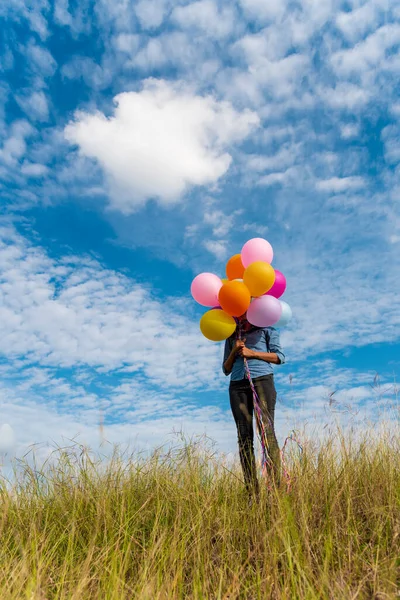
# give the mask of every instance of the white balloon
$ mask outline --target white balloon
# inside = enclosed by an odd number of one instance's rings
[[[284,302],[286,301],[279,300],[279,301],[282,306],[282,314],[279,320],[274,326],[274,327],[279,328],[284,327],[289,323],[292,318],[292,311],[288,303]]]

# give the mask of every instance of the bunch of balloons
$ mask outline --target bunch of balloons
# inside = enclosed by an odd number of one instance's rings
[[[211,341],[222,341],[230,337],[236,329],[236,323],[235,318],[247,313],[247,320],[253,325],[259,327],[267,327],[271,326],[282,327],[288,323],[292,316],[292,311],[287,303],[279,299],[283,294],[286,288],[286,279],[282,273],[271,266],[273,258],[273,248],[267,240],[260,238],[253,238],[245,243],[240,253],[233,256],[227,261],[226,272],[227,279],[222,279],[212,273],[201,273],[194,278],[191,287],[192,296],[200,305],[213,308],[204,314],[200,321],[200,329],[204,336]]]

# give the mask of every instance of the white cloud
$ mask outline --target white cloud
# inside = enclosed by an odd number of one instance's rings
[[[235,14],[233,10],[230,6],[224,6],[219,9],[213,0],[199,0],[183,6],[179,6],[175,8],[172,14],[171,19],[181,26],[184,29],[199,30],[212,37],[221,38],[230,35],[234,28],[235,22]]]
[[[302,143],[295,143],[291,144],[284,144],[275,154],[267,156],[263,155],[250,155],[246,161],[246,168],[252,171],[258,172],[283,170],[286,169],[294,164],[301,153],[302,147]]]
[[[356,124],[345,124],[341,126],[341,135],[342,139],[351,139],[357,137],[359,134],[359,126]]]
[[[352,48],[347,50],[340,50],[334,53],[331,58],[332,65],[337,73],[345,76],[353,74],[363,74],[379,66],[385,60],[386,51],[400,43],[400,25],[396,24],[389,24],[383,26]]]
[[[45,40],[49,35],[46,16],[44,15],[49,11],[48,0],[36,0],[33,2],[27,3],[22,0],[11,0],[0,4],[0,16],[6,17],[7,21],[15,21],[19,23],[21,22],[21,17],[27,21],[29,26],[32,31],[39,35],[41,40]]]
[[[28,59],[29,59],[31,68],[38,73],[41,77],[49,77],[53,76],[57,68],[57,64],[55,60],[49,51],[44,47],[38,45],[31,41],[27,46],[25,50]]]
[[[0,159],[10,166],[15,165],[18,160],[25,154],[27,145],[26,144],[26,139],[35,132],[34,128],[25,120],[19,120],[21,121],[16,121],[10,126],[8,136],[0,150]]]
[[[48,172],[49,170],[47,166],[42,164],[34,163],[26,163],[21,166],[21,173],[30,177],[36,178],[37,177],[41,177],[45,176]]]
[[[243,214],[243,209],[236,210],[229,214],[227,214],[220,210],[215,208],[214,208],[212,204],[204,211],[204,224],[212,226],[212,232],[215,237],[226,238],[231,232],[237,217]]]
[[[266,2],[263,0],[240,0],[241,4],[249,16],[256,19],[256,20],[276,22],[280,20],[285,13],[287,4],[286,0],[273,0]]]
[[[68,9],[69,7],[69,0],[55,0],[54,5],[54,19],[57,24],[63,26],[72,26],[73,22],[73,18]]]
[[[103,89],[109,85],[113,78],[112,70],[107,64],[105,66],[95,63],[93,59],[86,57],[74,56],[70,61],[63,65],[61,72],[63,76],[69,79],[83,79],[87,85],[95,89]]]
[[[48,119],[49,113],[48,102],[46,96],[43,91],[33,91],[30,95],[17,97],[17,101],[20,106],[31,120],[45,121]]]
[[[296,167],[291,167],[281,172],[273,172],[261,177],[258,181],[258,185],[269,187],[278,184],[283,184],[283,185],[292,183],[296,180],[299,185],[301,180],[299,177],[299,171]]]
[[[317,90],[321,99],[324,101],[327,106],[337,109],[346,109],[353,110],[362,108],[371,100],[371,91],[355,84],[346,82],[340,82],[333,88],[328,87],[320,88]]]
[[[163,205],[171,205],[180,200],[187,189],[194,185],[207,185],[215,182],[227,172],[232,160],[228,150],[231,145],[244,139],[259,123],[258,115],[247,110],[239,114],[228,102],[219,102],[211,97],[198,96],[181,86],[163,81],[147,80],[144,84],[142,91],[119,94],[115,99],[116,107],[114,116],[108,119],[101,113],[94,114],[78,113],[75,120],[66,127],[65,136],[71,143],[78,144],[83,155],[96,159],[101,164],[109,180],[112,196],[112,207],[126,213],[133,212],[150,198],[157,198]]]
[[[221,261],[227,258],[227,242],[223,240],[204,240],[204,246],[209,252],[215,256],[215,258]]]
[[[7,453],[13,450],[16,442],[15,436],[14,432],[12,428],[9,424],[4,424],[0,426],[0,455],[3,453]]]
[[[263,53],[261,51],[262,43],[249,44],[247,35],[245,39],[236,44],[234,48],[242,50],[245,56],[248,68],[248,74],[238,74],[233,82],[233,91],[237,85],[250,86],[250,91],[245,92],[253,96],[257,96],[257,88],[264,91],[261,97],[262,103],[265,103],[265,95],[266,93],[276,101],[290,98],[294,95],[298,94],[298,87],[301,83],[309,68],[310,62],[310,58],[307,54],[297,53],[288,55],[276,60],[269,59],[269,46],[265,45]],[[244,77],[242,83],[239,81]],[[254,85],[255,89],[251,89]]]
[[[257,64],[265,58],[271,60],[279,60],[284,58],[291,46],[291,40],[290,36],[284,36],[279,27],[269,27],[264,29],[256,34],[247,34],[233,45],[233,50],[237,50],[243,52],[249,64]]]
[[[400,162],[400,148],[399,137],[400,129],[397,124],[395,125],[388,125],[382,130],[381,137],[384,144],[385,152],[385,159],[388,164],[395,165]]]
[[[118,50],[127,54],[132,55],[137,52],[140,42],[140,36],[137,34],[132,34],[122,33],[115,37],[115,45]]]
[[[7,71],[12,69],[14,65],[14,55],[12,51],[9,47],[8,45],[4,44],[2,52],[2,54],[0,57],[0,71],[3,72]]]
[[[135,4],[135,12],[143,29],[147,29],[158,28],[162,23],[167,9],[166,2],[162,0],[141,0]]]
[[[249,237],[265,237],[268,233],[269,229],[268,226],[258,223],[246,223],[241,226],[242,231],[251,232]]]
[[[126,64],[127,68],[139,69],[146,73],[155,69],[173,66],[178,69],[182,69],[187,72],[186,79],[198,82],[197,74],[207,67],[207,61],[203,55],[203,49],[201,44],[194,43],[189,33],[181,31],[172,31],[170,32],[165,32],[156,37],[142,38],[140,50],[132,53],[132,57]]]
[[[98,0],[94,8],[95,14],[97,18],[97,22],[102,32],[116,31],[121,32],[134,32],[137,28],[137,17],[134,8],[134,4],[129,0]],[[85,17],[88,22],[90,19],[87,13],[90,13],[90,4],[81,0],[86,8],[86,12]]]
[[[381,14],[384,19],[384,15],[388,8],[388,4],[387,0],[371,0],[366,2],[362,6],[358,6],[353,10],[349,12],[339,12],[336,17],[336,23],[338,27],[344,35],[346,39],[354,43],[376,28]]]
[[[349,177],[335,177],[325,180],[318,181],[316,184],[316,188],[322,191],[329,192],[338,193],[349,190],[358,190],[364,188],[366,185],[365,178],[358,176],[351,176]]]
[[[94,22],[91,12],[91,8],[90,3],[86,0],[82,0],[78,3],[72,3],[68,0],[54,0],[53,5],[53,19],[58,26],[69,28],[73,37],[76,38],[83,33],[89,35]],[[95,8],[99,7],[101,16],[106,20],[108,15],[105,15],[104,4],[99,0]],[[118,2],[114,0],[113,5],[115,6]],[[110,21],[106,23],[109,25]]]
[[[158,38],[153,38],[149,39],[142,49],[138,52],[135,55],[131,62],[131,64],[138,67],[144,71],[159,68],[169,63],[174,62],[173,57],[174,49],[178,47],[176,34],[168,34]],[[169,46],[171,46],[172,54],[166,51]],[[181,40],[184,40],[184,36],[182,36]],[[172,45],[170,43],[172,39]]]
[[[389,108],[391,114],[398,118],[400,117],[400,103],[396,103],[392,105]]]
[[[0,256],[0,353],[12,360],[21,359],[44,366],[68,368],[82,366],[109,371],[124,368],[129,368],[146,376],[147,380],[163,387],[182,387],[210,386],[219,378],[215,368],[221,349],[201,337],[197,324],[183,318],[176,305],[176,298],[161,303],[144,287],[117,273],[103,269],[94,260],[71,257],[56,262],[51,260],[39,249],[35,249],[9,228],[2,228],[1,233]],[[182,353],[182,348],[192,348],[196,356]],[[164,356],[160,361],[160,347]]]

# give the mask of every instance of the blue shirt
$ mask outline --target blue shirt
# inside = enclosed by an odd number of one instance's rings
[[[249,331],[243,332],[242,337],[246,339],[246,347],[255,351],[276,353],[280,360],[281,365],[285,362],[285,357],[280,342],[280,338],[278,330],[272,327],[262,328],[252,327]],[[270,374],[274,372],[274,365],[259,359],[247,359],[249,369],[251,377],[254,378]],[[237,355],[232,368],[231,377],[231,381],[239,381],[246,377],[243,357]],[[228,357],[232,349],[236,339],[236,331],[231,337],[226,340],[224,354],[222,369],[225,375],[229,375],[224,368],[224,364]]]

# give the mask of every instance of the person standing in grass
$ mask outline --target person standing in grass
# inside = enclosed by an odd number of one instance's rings
[[[273,466],[269,468],[269,475],[274,479],[276,484],[280,485],[281,469],[280,451],[274,428],[274,419],[276,399],[276,391],[274,381],[274,365],[285,363],[285,357],[280,342],[279,332],[273,327],[261,328],[251,325],[243,314],[239,319],[242,336],[241,340],[237,339],[237,331],[226,341],[223,362],[223,371],[226,376],[231,375],[229,390],[231,408],[236,425],[238,434],[239,455],[244,476],[246,488],[250,495],[253,491],[259,496],[259,485],[254,454],[253,403],[253,394],[245,372],[244,358],[247,359],[249,369],[260,403],[267,440],[267,450]]]

